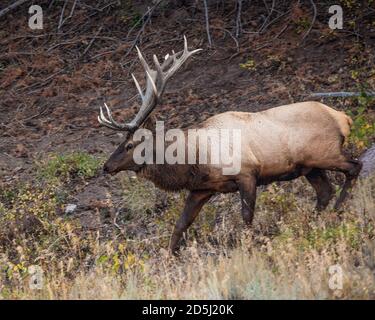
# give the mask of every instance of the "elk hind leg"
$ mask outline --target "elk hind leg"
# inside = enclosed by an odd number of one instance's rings
[[[353,159],[343,154],[342,147],[342,142],[344,141],[343,139],[336,148],[332,148],[323,152],[331,156],[328,158],[315,158],[304,165],[308,167],[341,172],[345,174],[345,182],[338,198],[334,206],[335,210],[339,209],[339,208],[344,201],[347,196],[349,191],[353,186],[362,168],[362,164],[359,160]]]
[[[337,210],[339,209],[341,205],[344,201],[347,196],[349,191],[353,186],[357,179],[362,167],[362,163],[358,160],[352,159],[348,159],[340,165],[337,169],[339,171],[343,172],[345,175],[345,181],[343,187],[337,200],[334,207],[336,211]]]
[[[316,210],[320,211],[324,210],[328,205],[333,196],[333,188],[329,180],[325,171],[325,170],[314,168],[306,175],[307,181],[311,184],[315,191],[317,196],[317,201]]]

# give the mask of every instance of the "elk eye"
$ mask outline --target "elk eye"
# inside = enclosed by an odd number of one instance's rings
[[[132,149],[133,148],[133,144],[131,143],[130,143],[126,145],[126,151],[128,151]]]

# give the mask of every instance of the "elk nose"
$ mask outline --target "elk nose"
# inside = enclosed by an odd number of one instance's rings
[[[107,164],[104,164],[103,168],[103,172],[104,174],[108,174],[109,172],[109,166],[108,168]]]

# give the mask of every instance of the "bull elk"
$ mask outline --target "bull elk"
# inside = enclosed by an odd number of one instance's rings
[[[285,105],[254,113],[242,112],[227,112],[215,115],[200,124],[197,128],[210,129],[241,129],[241,169],[237,174],[227,175],[222,174],[222,166],[217,164],[137,164],[133,158],[134,149],[140,142],[133,138],[137,128],[149,128],[155,133],[155,126],[150,115],[159,102],[168,81],[181,67],[188,58],[201,49],[189,51],[186,38],[184,37],[184,51],[165,56],[165,60],[161,65],[156,56],[153,56],[155,70],[150,68],[137,47],[138,55],[147,79],[146,90],[142,90],[136,78],[132,76],[143,103],[132,122],[120,124],[113,119],[110,109],[105,104],[105,109],[100,108],[99,122],[111,129],[125,131],[125,139],[118,147],[104,165],[103,172],[115,175],[118,171],[129,170],[152,181],[158,187],[168,191],[176,191],[184,189],[189,191],[183,211],[175,226],[170,243],[170,249],[174,254],[178,248],[179,240],[193,222],[204,204],[216,193],[240,192],[243,218],[246,225],[251,225],[256,201],[256,187],[276,181],[288,181],[304,175],[316,191],[318,211],[325,209],[333,195],[333,189],[326,174],[326,169],[345,173],[345,181],[335,205],[336,210],[341,205],[355,181],[361,169],[362,163],[343,154],[343,142],[349,134],[352,121],[347,115],[318,102],[305,102]]]

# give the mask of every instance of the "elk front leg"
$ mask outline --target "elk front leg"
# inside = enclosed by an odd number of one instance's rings
[[[170,249],[173,254],[175,254],[178,248],[179,241],[188,228],[193,222],[197,216],[201,209],[204,204],[209,200],[212,195],[212,192],[204,191],[191,191],[186,200],[185,205],[183,212],[180,217],[176,223],[171,239],[170,245]]]
[[[254,214],[255,205],[256,199],[256,178],[252,176],[242,177],[238,182],[238,185],[240,193],[241,199],[242,208],[241,212],[244,221],[247,226],[251,226]]]

